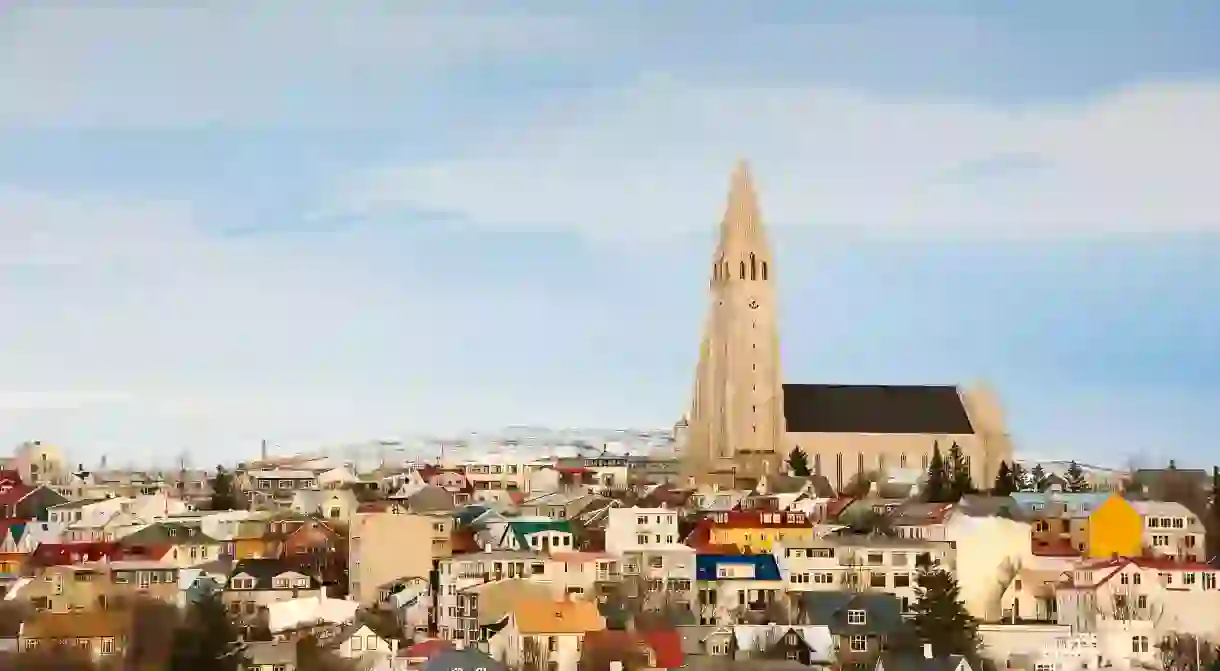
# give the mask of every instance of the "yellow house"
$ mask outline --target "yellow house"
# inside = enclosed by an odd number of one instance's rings
[[[1116,493],[1076,493],[1049,491],[1043,493],[1023,492],[1014,494],[1013,498],[1033,521],[1033,539],[1035,544],[1047,547],[1066,546],[1088,558],[1102,558],[1140,556],[1144,547],[1142,541],[1143,524],[1141,515],[1130,503]]]
[[[1111,493],[1105,499],[1087,518],[1085,538],[1086,555],[1093,558],[1128,557],[1141,555],[1143,550],[1142,536],[1143,524],[1141,515],[1128,501],[1119,495]]]
[[[768,511],[733,511],[710,513],[702,531],[696,529],[695,545],[734,545],[744,552],[757,554],[770,553],[775,542],[794,543],[808,543],[817,539],[813,523],[805,513],[793,511],[778,512]]]

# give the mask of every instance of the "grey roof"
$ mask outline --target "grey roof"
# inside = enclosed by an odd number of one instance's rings
[[[974,430],[957,388],[952,386],[788,384],[784,384],[784,412],[788,431],[794,433],[856,433],[949,435],[956,434],[973,434]]]
[[[427,485],[410,495],[407,499],[407,504],[412,512],[445,512],[454,510],[456,507],[453,494],[441,487],[433,485]]]
[[[424,664],[421,671],[452,671],[456,669],[471,671],[482,669],[486,671],[507,671],[505,665],[480,651],[471,649],[464,649],[460,650],[450,649],[441,652],[433,657]]]
[[[808,624],[827,625],[834,635],[860,633],[889,634],[901,631],[905,626],[901,613],[901,604],[894,595],[882,593],[826,592],[805,592],[801,599],[801,609]],[[862,610],[866,612],[865,625],[848,624],[848,610]]]
[[[952,655],[928,658],[918,654],[908,653],[891,653],[882,656],[881,663],[883,671],[954,671],[962,662],[965,658],[961,655]]]

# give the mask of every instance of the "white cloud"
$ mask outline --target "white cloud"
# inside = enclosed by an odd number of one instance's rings
[[[205,240],[194,227],[194,218],[190,204],[182,202],[129,199],[107,194],[73,194],[67,198],[49,193],[9,187],[0,184],[0,265],[74,265],[124,261],[134,257],[177,256],[205,245]]]
[[[412,102],[410,90],[426,91],[421,78],[456,67],[569,48],[581,43],[581,32],[573,21],[560,17],[454,11],[444,3],[414,1],[385,3],[357,0],[325,8],[315,3],[264,1],[256,7],[234,0],[205,0],[186,7],[94,6],[72,3],[9,9],[0,25],[0,82],[4,82],[4,95],[0,97],[0,127],[86,127],[159,128],[219,124],[223,125],[321,123],[352,125],[368,121],[400,118]]]
[[[366,214],[402,207],[456,215],[480,226],[510,229],[575,229],[597,236],[635,236],[709,229],[718,218],[729,169],[736,156],[750,157],[762,192],[764,214],[772,223],[839,228],[865,235],[912,235],[1048,236],[1220,230],[1220,194],[1213,182],[1220,169],[1220,83],[1145,85],[1114,92],[1080,104],[1044,105],[1009,109],[948,100],[890,100],[844,90],[785,88],[703,88],[655,77],[632,89],[593,95],[580,104],[549,111],[529,127],[500,129],[489,136],[475,137],[461,158],[373,170],[344,186],[336,209]]]
[[[122,403],[131,399],[130,395],[122,392],[58,391],[0,391],[0,411],[63,410],[76,409],[88,406]]]

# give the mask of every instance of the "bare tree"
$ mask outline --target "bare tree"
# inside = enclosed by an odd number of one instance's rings
[[[546,666],[543,659],[544,652],[543,648],[535,637],[527,636],[522,638],[521,654],[520,671],[542,671]]]
[[[1200,671],[1216,663],[1220,658],[1220,650],[1214,641],[1190,634],[1172,634],[1164,639],[1158,646],[1161,656],[1163,671]]]
[[[843,557],[840,564],[844,569],[840,579],[840,583],[846,591],[857,592],[861,592],[865,591],[866,585],[866,574],[863,568],[863,563],[858,554],[854,551],[848,551]]]
[[[1154,602],[1146,595],[1135,593],[1121,586],[1105,596],[1098,596],[1094,598],[1092,610],[1085,615],[1092,621],[1088,624],[1095,626],[1098,621],[1108,621],[1120,623],[1125,628],[1130,628],[1134,622],[1149,622],[1155,627],[1160,621],[1163,615],[1163,605]]]

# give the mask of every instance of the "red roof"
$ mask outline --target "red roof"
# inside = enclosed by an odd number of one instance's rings
[[[31,493],[38,488],[18,482],[14,483],[8,481],[0,480],[0,505],[13,505],[19,502]]]
[[[586,474],[594,472],[590,469],[582,467],[558,467],[555,469],[562,473],[573,473]]]
[[[455,648],[453,644],[447,640],[441,639],[429,639],[410,646],[401,655],[407,658],[417,658],[430,659],[441,652]]]
[[[98,561],[104,559],[112,561],[134,553],[127,551],[116,543],[110,542],[73,542],[67,543],[40,544],[30,556],[31,561],[41,566],[67,565],[85,562]],[[165,554],[161,553],[157,558]]]
[[[723,528],[810,528],[813,524],[811,517],[803,512],[743,511],[728,511],[730,512],[710,513],[707,519],[711,520],[713,526]]]
[[[674,669],[682,667],[684,663],[680,637],[675,631],[669,630],[651,631],[599,630],[586,633],[583,644],[588,649],[605,651],[611,655],[613,661],[620,661],[633,651],[645,647],[653,651],[657,669]]]
[[[1062,541],[1050,542],[1038,539],[1031,539],[1031,551],[1033,555],[1045,557],[1078,557],[1082,554],[1068,541]]]
[[[831,520],[835,519],[852,503],[856,500],[854,497],[841,496],[827,503],[825,510],[826,519]]]
[[[682,667],[685,662],[681,644],[681,638],[677,631],[672,630],[642,631],[638,632],[640,636],[655,653],[657,668],[674,669]]]
[[[1114,569],[1092,585],[1075,585],[1076,589],[1093,590],[1107,582],[1129,565],[1133,565],[1140,569],[1153,570],[1161,572],[1178,571],[1220,571],[1220,566],[1192,561],[1185,561],[1167,557],[1119,557],[1111,559],[1103,559],[1081,564],[1079,568],[1086,570]]]
[[[9,469],[0,469],[0,482],[7,482],[11,484],[22,484],[23,481],[18,471]]]

